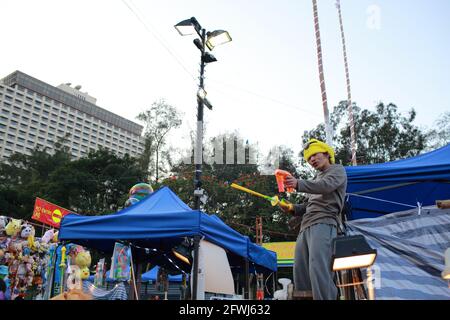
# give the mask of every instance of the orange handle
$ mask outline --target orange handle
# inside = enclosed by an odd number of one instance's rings
[[[275,175],[278,187],[279,192],[285,192],[285,178],[288,176],[292,176],[290,173],[284,170],[276,169],[275,171]],[[286,188],[286,191],[292,193],[290,192],[294,192],[294,188]]]

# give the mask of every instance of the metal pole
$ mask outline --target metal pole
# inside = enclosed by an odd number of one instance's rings
[[[244,257],[245,263],[245,290],[244,299],[250,299],[250,286],[249,269],[249,260],[245,258]]]
[[[197,300],[198,282],[198,274],[199,266],[198,268],[199,260],[199,249],[200,237],[198,236],[194,236],[194,259],[193,264],[194,262],[193,269],[192,291],[192,300]]]
[[[196,145],[194,154],[195,166],[194,194],[194,209],[199,210],[200,208],[200,198],[202,194],[201,189],[202,184],[201,181],[202,168],[203,154],[203,148],[202,144],[203,136],[203,112],[204,108],[203,99],[196,98],[198,102],[197,121],[197,128]],[[199,89],[204,89],[204,78],[205,64],[204,57],[205,53],[206,37],[206,30],[202,28],[201,33],[201,40],[202,44],[201,49],[200,77],[199,82]]]
[[[351,145],[352,157],[351,161],[353,166],[357,166],[356,153],[356,138],[354,124],[353,112],[352,108],[351,89],[350,84],[349,69],[348,65],[346,48],[344,32],[342,16],[341,12],[340,1],[338,0],[336,2],[336,6],[338,10],[339,19],[343,50],[344,61],[346,78],[347,92],[348,95],[347,100],[348,115],[349,119],[351,139]]]
[[[375,295],[373,283],[373,276],[372,271],[370,266],[369,266],[366,271],[367,279],[367,284],[369,300],[375,300]]]
[[[314,23],[315,29],[316,40],[318,61],[319,75],[320,83],[322,98],[324,115],[326,136],[326,141],[328,145],[333,146],[332,141],[332,131],[329,120],[329,113],[327,103],[327,99],[323,67],[322,54],[319,25],[317,5],[317,1],[313,0]]]

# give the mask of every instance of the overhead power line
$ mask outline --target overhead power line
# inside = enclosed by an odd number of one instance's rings
[[[138,13],[139,9],[134,9],[130,6],[126,0],[122,0],[122,1],[133,14],[142,24],[148,32],[152,34],[152,35],[167,51],[175,60],[190,77],[195,81],[196,81],[196,77],[188,70],[182,62],[180,58],[175,54],[169,46],[165,44],[165,42],[161,39],[163,38],[159,36],[155,30],[151,30],[155,28],[150,28],[146,22],[144,20]]]
[[[179,57],[170,47],[163,39],[163,37],[159,35],[155,28],[149,25],[145,20],[138,7],[133,4],[131,0],[121,0],[144,27],[167,51],[170,55],[177,63],[190,77],[195,82],[197,81],[196,77],[192,74]],[[320,117],[319,115],[313,112],[309,111],[309,109],[301,108],[292,104],[284,102],[274,98],[270,97],[239,87],[217,81],[211,80],[213,82],[226,86],[231,87],[236,90],[255,96],[265,100],[270,101],[282,106],[292,109],[304,112],[312,115],[316,117]],[[214,86],[216,90],[220,91],[217,86]],[[229,93],[223,93],[228,96],[229,96]]]

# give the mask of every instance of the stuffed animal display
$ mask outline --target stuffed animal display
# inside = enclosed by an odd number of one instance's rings
[[[89,269],[89,267],[91,263],[91,256],[89,251],[82,251],[77,254],[75,261],[76,265],[80,268],[81,274],[80,276],[82,280],[84,280],[88,278],[90,274]]]
[[[28,290],[34,285],[42,287],[45,283],[47,277],[49,258],[49,249],[51,245],[56,246],[53,242],[54,234],[54,230],[45,232],[49,240],[35,238],[35,230],[31,223],[23,222],[22,220],[0,216],[0,268],[8,273],[4,276],[8,279],[8,292],[12,300],[19,298],[24,298],[29,291]]]

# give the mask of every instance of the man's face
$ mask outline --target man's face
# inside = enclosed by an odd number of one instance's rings
[[[322,171],[326,170],[330,165],[329,157],[327,153],[317,153],[313,155],[308,159],[308,162],[311,166],[317,170]]]

